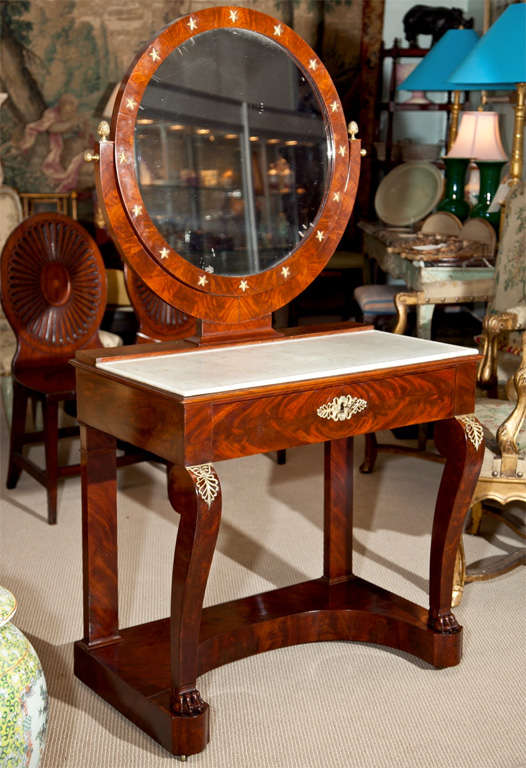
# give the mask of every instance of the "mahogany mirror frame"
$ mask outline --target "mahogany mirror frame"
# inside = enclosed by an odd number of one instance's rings
[[[327,263],[341,239],[355,200],[359,175],[361,142],[353,136],[350,142],[341,104],[329,74],[316,54],[293,30],[271,16],[247,8],[215,7],[198,11],[180,18],[160,32],[137,57],[123,81],[115,103],[110,131],[101,123],[99,153],[91,158],[98,160],[97,187],[109,230],[123,258],[148,286],[165,301],[186,313],[209,323],[230,327],[261,324],[261,318],[270,318],[270,313],[289,302],[309,285]],[[135,125],[141,99],[150,80],[160,65],[176,48],[200,33],[224,28],[236,28],[258,33],[280,44],[310,83],[319,100],[324,119],[329,151],[328,177],[323,201],[310,231],[285,259],[262,272],[244,277],[212,274],[193,265],[170,247],[148,214],[139,189],[134,160]]]

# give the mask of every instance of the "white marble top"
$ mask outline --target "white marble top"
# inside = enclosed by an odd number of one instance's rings
[[[192,396],[313,379],[434,361],[477,354],[474,349],[383,332],[366,330],[301,338],[297,337],[274,341],[230,346],[219,348],[197,349],[187,352],[108,360],[96,363],[100,369],[183,396]]]

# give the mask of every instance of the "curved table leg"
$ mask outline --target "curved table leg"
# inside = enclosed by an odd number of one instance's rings
[[[172,714],[176,716],[173,729],[173,753],[181,755],[192,754],[202,750],[208,741],[208,704],[202,700],[197,688],[199,639],[203,599],[219,528],[221,509],[221,496],[219,480],[211,464],[189,467],[171,466],[168,472],[168,493],[171,504],[180,515],[173,567],[170,630],[171,654],[171,683],[170,706]]]
[[[481,425],[473,415],[452,418],[435,424],[435,444],[446,460],[435,508],[431,545],[429,594],[430,603],[429,620],[430,627],[440,633],[452,633],[459,632],[461,628],[451,610],[455,563],[460,543],[464,522],[477,481],[484,453],[484,443]]]

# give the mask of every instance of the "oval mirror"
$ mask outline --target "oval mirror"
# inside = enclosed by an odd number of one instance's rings
[[[267,270],[285,259],[311,230],[325,198],[330,175],[329,130],[317,92],[284,48],[266,36],[249,30],[219,28],[197,34],[173,50],[158,67],[144,91],[138,110],[134,134],[136,178],[144,204],[153,223],[171,247],[194,266],[213,274],[228,276],[251,275]]]

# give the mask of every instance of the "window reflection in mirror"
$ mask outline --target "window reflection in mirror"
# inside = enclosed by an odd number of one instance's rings
[[[323,200],[329,174],[328,137],[320,103],[309,81],[282,47],[260,34],[238,29],[218,29],[197,35],[171,53],[149,81],[139,110],[135,130],[135,155],[138,183],[149,215],[172,248],[197,267],[223,275],[253,274],[274,266],[289,255],[313,225]]]

